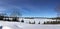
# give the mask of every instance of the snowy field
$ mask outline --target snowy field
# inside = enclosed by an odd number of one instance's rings
[[[47,19],[23,19],[25,21],[23,22],[29,24],[29,20],[30,22],[34,22],[34,20],[37,25],[40,21],[40,24],[43,24],[44,22],[51,21],[55,21],[57,20]],[[22,19],[18,19],[21,21]]]
[[[37,24],[39,22],[37,21],[42,21],[40,22],[44,23],[42,22],[47,20],[47,21],[50,21],[48,20],[46,18],[46,20],[44,19],[42,20],[35,20],[37,19],[31,20],[33,19],[29,20],[30,19],[26,20],[28,19],[24,19],[25,22],[24,23],[18,22],[12,22],[4,21],[0,21],[0,26],[4,26],[3,27],[2,29],[60,29],[60,24]],[[36,24],[32,24],[28,24],[28,21],[32,21],[30,22],[36,21]]]

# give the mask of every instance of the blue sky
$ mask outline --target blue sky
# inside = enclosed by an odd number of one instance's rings
[[[12,12],[12,9],[17,8],[16,10],[20,11],[20,13],[21,13],[23,17],[31,16],[32,18],[32,16],[41,17],[56,17],[55,7],[60,3],[60,0],[0,0],[0,12],[7,13],[9,16]]]

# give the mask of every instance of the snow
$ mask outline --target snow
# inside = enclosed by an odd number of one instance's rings
[[[57,20],[47,19],[22,19],[26,22],[25,23],[29,24],[29,20],[30,22],[34,22],[34,20],[37,25],[40,21],[40,24],[42,24],[47,21],[55,21]],[[20,21],[22,20],[21,18]]]
[[[8,27],[14,29],[22,29],[19,22],[10,22],[0,21],[0,25],[4,27],[3,28],[7,27],[6,28]]]
[[[0,21],[0,26],[4,26],[3,27],[2,29],[5,29],[3,28],[8,29],[60,29],[60,24],[36,24],[40,21],[42,23],[45,21],[50,21],[46,19],[40,19],[42,20],[38,19],[33,19],[35,20],[31,19],[24,19],[25,22],[24,23],[20,22],[12,22],[4,21]],[[33,22],[34,21],[37,23],[35,24],[29,24],[29,21]]]
[[[5,26],[1,29],[12,29],[10,27],[6,26]]]

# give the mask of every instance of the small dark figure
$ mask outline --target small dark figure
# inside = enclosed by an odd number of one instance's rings
[[[35,20],[33,23],[29,21],[29,24],[35,24]]]
[[[32,24],[35,24],[35,20],[34,23]]]
[[[30,20],[29,23],[30,24],[31,24]]]
[[[43,23],[46,24],[46,22]]]
[[[30,24],[35,24],[35,21],[32,23]]]
[[[37,24],[40,24],[40,20],[39,23]]]
[[[24,23],[24,20],[22,20],[20,21]]]

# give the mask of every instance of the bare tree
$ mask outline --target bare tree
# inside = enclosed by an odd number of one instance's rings
[[[57,21],[60,17],[60,4],[58,4],[55,9],[55,10],[57,14],[56,23]]]
[[[11,16],[15,17],[19,17],[17,16],[21,17],[22,15],[20,11],[20,9],[16,8],[12,8],[11,12],[12,10]]]
[[[4,16],[8,14],[5,13],[0,13],[0,16]]]
[[[57,12],[57,16],[60,17],[60,4],[56,6],[55,11]]]

